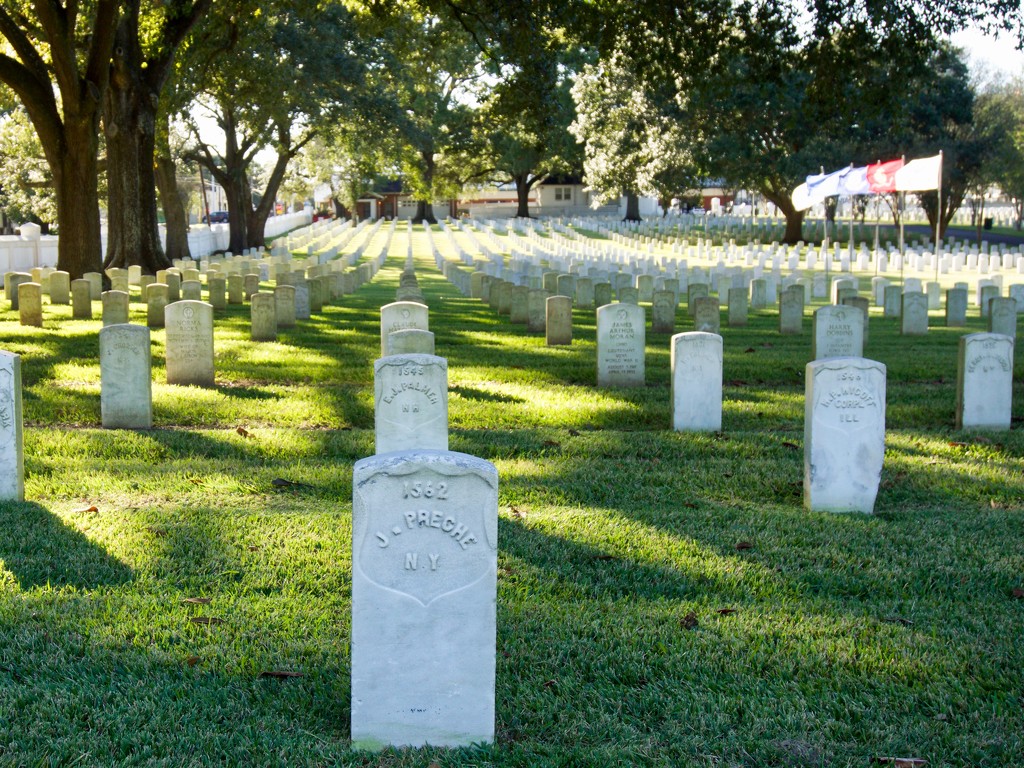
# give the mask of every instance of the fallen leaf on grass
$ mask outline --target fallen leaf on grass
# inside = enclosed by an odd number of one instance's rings
[[[797,450],[800,448],[797,444],[787,441],[782,442],[782,446],[790,449]]]
[[[252,552],[258,551],[263,548],[262,547],[258,545],[252,545],[248,547],[248,550]]]
[[[526,512],[521,509],[517,506],[511,505],[509,509],[512,516],[517,519],[521,519],[525,518]]]
[[[211,603],[212,599],[207,597],[188,597],[190,598],[185,598],[182,602],[186,604],[191,604],[206,605]]]
[[[90,505],[89,507],[73,511],[73,514],[77,514],[94,513],[100,510],[94,505]]]
[[[240,426],[236,428],[236,431],[241,437],[246,438],[255,439],[253,435],[251,435],[244,427]]]
[[[962,442],[952,441],[947,444],[951,447],[968,447],[968,443]]]
[[[189,619],[190,623],[205,625],[218,625],[224,623],[223,619],[215,617],[196,616]]]
[[[910,757],[906,758],[902,757],[875,757],[872,762],[891,765],[895,768],[913,768],[916,766],[922,766],[927,765],[927,761],[920,758]]]
[[[561,444],[559,442],[552,440],[545,440],[542,444],[549,447],[560,447]]]
[[[259,677],[262,678],[268,678],[285,679],[302,677],[304,673],[284,670],[271,670],[260,672]]]
[[[716,611],[717,614],[725,616],[730,615],[737,613],[737,609],[733,608],[721,608]]]
[[[575,437],[576,436],[580,436],[581,433],[578,430],[570,428],[568,431],[568,434]]]
[[[1018,587],[1012,590],[1012,596],[1017,599],[1024,599],[1024,588]]]
[[[699,508],[698,504],[691,502],[685,502],[681,505],[684,507],[692,509],[697,509]]]
[[[752,347],[750,347],[746,349],[743,351],[746,353],[754,353],[756,350]]]
[[[913,621],[902,617],[896,616],[882,618],[882,622],[889,623],[899,624],[903,626],[913,626]]]
[[[736,544],[734,548],[738,551],[741,551],[753,549],[754,545],[750,542],[746,541],[741,541]]]
[[[167,535],[167,530],[165,529],[151,526],[147,526],[146,530],[153,535],[159,537],[163,537]]]
[[[186,664],[191,667],[195,666],[200,662],[200,657],[196,656],[191,656],[186,659]]]
[[[692,610],[680,619],[680,626],[685,629],[690,630],[696,629],[698,627],[699,623],[697,616]]]
[[[543,687],[546,688],[552,688],[556,687],[557,683],[556,681],[552,679],[553,680],[548,680],[543,683]]]

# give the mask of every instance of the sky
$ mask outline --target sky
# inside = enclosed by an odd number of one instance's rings
[[[1005,34],[997,38],[987,37],[976,30],[969,30],[953,35],[952,40],[956,45],[967,49],[973,72],[980,66],[986,68],[992,75],[1001,72],[1008,77],[1017,77],[1024,76],[1024,52],[1015,49],[1012,38]]]

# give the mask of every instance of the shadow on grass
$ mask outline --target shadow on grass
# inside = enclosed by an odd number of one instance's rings
[[[3,531],[0,541],[0,557],[6,570],[11,573],[22,590],[49,586],[54,588],[71,587],[80,590],[88,590],[103,586],[116,586],[128,583],[134,578],[132,570],[40,504],[32,502],[1,502],[0,507],[0,527]]]

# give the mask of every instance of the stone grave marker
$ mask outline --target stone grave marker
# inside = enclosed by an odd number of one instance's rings
[[[25,282],[18,285],[19,320],[21,325],[26,326],[43,327],[42,302],[42,285],[35,282]]]
[[[91,290],[91,300],[96,301],[100,300],[102,291],[102,274],[97,272],[88,272],[83,274],[82,279],[85,279],[89,281]]]
[[[716,333],[690,332],[678,334],[672,337],[671,353],[672,407],[672,423],[674,431],[720,431],[722,420],[722,391],[723,339]]]
[[[594,285],[594,303],[595,307],[601,307],[612,303],[612,286],[610,282],[599,282]]]
[[[72,317],[75,319],[92,319],[92,310],[91,287],[88,280],[78,279],[71,282],[72,308]]]
[[[214,386],[214,354],[213,307],[205,302],[188,300],[169,303],[165,308],[166,341],[165,346],[167,384],[209,387]]]
[[[417,449],[448,450],[448,405],[447,362],[445,358],[424,354],[387,355],[375,361],[375,452],[379,454]]]
[[[1009,429],[1011,425],[1013,373],[1013,338],[1002,334],[984,333],[960,336],[958,362],[956,414],[956,429]]]
[[[902,304],[902,296],[903,290],[901,286],[886,285],[884,289],[883,317],[888,318],[899,318]]]
[[[296,320],[310,320],[312,312],[309,283],[301,273],[297,272],[292,274],[292,286],[294,290],[294,296],[295,316]]]
[[[49,289],[50,303],[53,305],[68,305],[70,302],[70,273],[58,270],[51,273],[49,277]]]
[[[886,368],[883,364],[859,357],[847,357],[813,361],[807,364],[805,374],[804,507],[810,511],[872,513],[879,485],[885,447]]]
[[[734,287],[728,289],[727,297],[728,301],[728,317],[727,322],[729,327],[742,327],[747,325],[748,321],[748,290],[743,287]]]
[[[585,278],[581,277],[576,279],[576,305],[581,308],[593,309],[595,301],[595,292],[594,283],[591,278]]]
[[[239,305],[244,303],[244,278],[239,274],[232,273],[227,275],[227,286],[228,294],[227,303],[231,305]]]
[[[102,303],[102,322],[103,326],[129,323],[129,297],[127,292],[110,290],[102,293],[101,297]]]
[[[351,739],[355,749],[379,750],[387,746],[421,746],[454,747],[491,742],[494,738],[495,706],[497,519],[498,478],[495,466],[483,460],[456,452],[415,450],[372,457],[357,462],[353,472],[351,670]]]
[[[636,285],[638,293],[638,301],[648,303],[653,302],[654,286],[654,277],[649,274],[642,274],[637,276]]]
[[[812,356],[816,360],[838,357],[860,357],[863,349],[863,316],[859,309],[843,306],[828,305],[820,308],[814,312],[813,319],[814,326]]]
[[[902,295],[901,314],[901,335],[926,335],[928,331],[928,297],[922,292],[906,292]]]
[[[763,278],[756,278],[750,281],[750,308],[755,310],[759,309],[763,309],[767,307],[767,281]]]
[[[166,284],[160,283],[154,283],[147,286],[145,297],[147,305],[147,326],[150,328],[164,328],[164,317],[165,309],[168,303],[168,288]]]
[[[250,333],[252,341],[277,341],[277,316],[275,293],[258,291],[250,296],[251,329]]]
[[[546,329],[546,303],[550,295],[546,290],[540,289],[530,289],[527,297],[528,309],[527,331],[534,333],[544,333]]]
[[[556,295],[565,296],[571,299],[575,296],[576,288],[576,279],[574,275],[570,274],[558,274],[556,282]]]
[[[317,276],[307,279],[306,283],[308,288],[309,296],[310,314],[316,313],[318,314],[322,312],[325,298],[323,290],[324,286],[318,275]]]
[[[639,292],[635,287],[620,287],[617,293],[620,303],[628,303],[637,305],[639,301]]]
[[[130,295],[130,282],[126,273],[122,274],[120,269],[119,273],[110,276],[111,291],[122,292]]]
[[[101,423],[104,428],[127,429],[149,429],[153,426],[151,386],[151,344],[149,328],[140,325],[121,324],[104,326],[99,333],[101,388]]]
[[[414,329],[429,331],[429,311],[427,306],[417,302],[401,301],[381,306],[380,313],[381,355],[387,354],[387,338],[389,334],[399,330]]]
[[[529,317],[529,293],[530,289],[526,286],[514,286],[511,293],[509,318],[511,323],[516,324],[527,324]]]
[[[643,308],[629,303],[618,303],[599,308],[597,312],[597,387],[628,387],[645,385],[645,314]]]
[[[9,501],[24,501],[24,461],[23,438],[22,386],[20,355],[0,350],[0,500]]]
[[[9,272],[5,274],[5,293],[10,303],[10,309],[13,311],[19,311],[19,285],[32,282],[32,275],[28,273],[16,272]]]
[[[546,342],[547,346],[572,345],[572,300],[569,296],[556,295],[546,298],[546,315],[545,320]]]
[[[247,300],[251,299],[252,295],[260,290],[260,275],[256,273],[248,273],[243,276],[243,294]]]
[[[219,275],[208,277],[208,292],[209,302],[215,310],[222,310],[226,309],[227,303],[226,289],[227,283],[226,279]]]
[[[694,319],[696,331],[716,334],[720,332],[721,315],[718,297],[708,296],[696,298],[695,303]]]
[[[779,297],[779,333],[785,335],[793,335],[802,334],[803,330],[804,308],[804,288],[795,284],[782,292]]]
[[[966,323],[968,300],[968,290],[965,288],[954,288],[946,291],[946,297],[945,318],[947,327],[963,327]]]
[[[989,303],[988,329],[989,333],[1006,335],[1012,338],[1016,338],[1017,316],[1017,303],[1014,298],[998,296],[991,299]]]
[[[166,270],[165,283],[168,287],[167,292],[167,299],[169,304],[180,300],[180,291],[181,279],[180,275],[177,271],[173,270]]]
[[[861,310],[863,320],[862,327],[862,343],[866,345],[869,341],[870,311],[870,298],[858,296],[844,298],[841,303],[845,306]]]
[[[695,303],[697,298],[705,297],[709,295],[709,286],[705,283],[690,283],[687,288],[687,309],[689,317],[693,317],[695,312]]]
[[[278,328],[292,328],[296,326],[295,300],[295,290],[294,286],[288,285],[277,285],[274,290],[276,315]]]
[[[202,284],[197,280],[184,280],[181,284],[181,294],[182,300],[198,301],[202,301]]]
[[[999,296],[1000,292],[999,285],[981,285],[978,292],[979,296],[980,317],[984,318],[989,316],[989,304],[990,300]]]
[[[394,331],[386,337],[387,348],[384,354],[389,355],[423,354],[435,355],[435,338],[432,332],[419,329],[410,328]]]
[[[674,292],[659,290],[652,293],[652,332],[671,334],[675,332],[675,323],[676,305]]]

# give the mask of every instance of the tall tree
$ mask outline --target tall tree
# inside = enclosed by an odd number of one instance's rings
[[[77,278],[90,271],[98,271],[102,264],[98,188],[98,154],[100,117],[109,80],[120,3],[115,0],[97,0],[85,7],[75,0],[35,0],[31,2],[0,2],[0,33],[10,46],[7,52],[0,52],[0,80],[8,86],[23,104],[38,135],[53,178],[60,235],[57,266]]]
[[[156,144],[159,127],[158,114],[162,91],[172,73],[177,50],[199,18],[206,12],[212,0],[121,0],[122,12],[116,31],[109,86],[104,104],[104,124],[107,146],[108,200],[108,240],[104,268],[140,265],[144,272],[152,274],[171,265],[160,244],[156,200]]]

